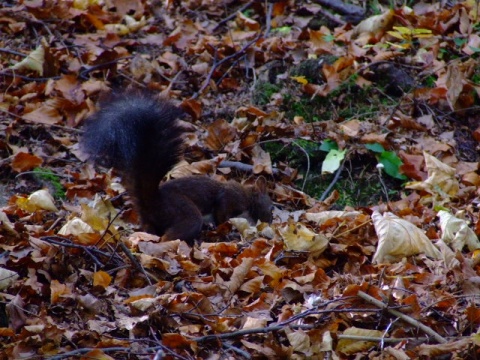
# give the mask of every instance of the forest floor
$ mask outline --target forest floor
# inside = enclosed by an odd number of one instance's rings
[[[478,1],[413,2],[391,8],[394,1],[351,1],[348,7],[338,0],[257,2],[253,1],[27,0],[2,2],[0,16],[0,359],[348,359],[477,359],[480,355],[480,217],[480,30]],[[173,178],[192,174],[252,184],[262,175],[275,205],[273,224],[251,225],[239,219],[206,229],[193,247],[180,240],[161,242],[157,236],[141,232],[137,215],[117,173],[91,165],[77,146],[84,122],[108,93],[140,90],[165,97],[186,110],[189,129],[185,159],[171,174]]]

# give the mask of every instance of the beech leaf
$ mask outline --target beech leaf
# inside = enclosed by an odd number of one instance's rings
[[[450,245],[455,251],[461,251],[466,245],[470,252],[480,248],[480,243],[477,236],[475,234],[469,227],[465,220],[457,217],[446,211],[442,210],[437,213],[440,219],[440,225],[442,232],[442,239],[445,243]]]
[[[422,253],[436,259],[441,259],[441,252],[434,246],[430,240],[421,230],[411,223],[388,212],[382,215],[376,210],[372,215],[373,224],[379,240],[376,251],[373,258],[373,263],[393,262],[401,260],[402,258]]]
[[[425,160],[428,173],[428,178],[422,182],[414,182],[407,184],[406,188],[425,191],[431,194],[435,194],[443,198],[454,196],[458,193],[459,187],[458,181],[455,177],[456,171],[455,169],[445,164],[433,156],[425,152],[423,153]]]

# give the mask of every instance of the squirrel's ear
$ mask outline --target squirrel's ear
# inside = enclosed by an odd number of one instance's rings
[[[264,176],[260,176],[256,181],[255,184],[255,188],[260,192],[264,194],[268,193],[267,192],[267,181],[265,177]]]

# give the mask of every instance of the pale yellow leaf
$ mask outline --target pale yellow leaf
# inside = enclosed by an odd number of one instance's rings
[[[30,212],[34,212],[38,210],[47,210],[57,212],[58,210],[55,205],[53,198],[50,194],[45,188],[40,190],[36,191],[30,195],[27,199],[22,198],[18,198],[16,204],[21,208],[26,211]]]
[[[465,220],[457,217],[444,210],[437,212],[440,219],[440,225],[442,233],[442,240],[456,251],[461,251],[466,245],[470,252],[480,248],[480,242],[472,229],[468,225]]]
[[[39,46],[20,62],[12,66],[11,65],[11,69],[20,70],[24,69],[34,71],[38,73],[41,77],[43,74],[43,66],[45,59],[45,49],[44,44],[42,41]]]
[[[304,353],[309,353],[311,349],[311,344],[310,337],[304,331],[299,329],[300,330],[290,331],[292,332],[287,332],[287,337],[294,351]]]
[[[58,235],[77,235],[87,233],[94,233],[94,230],[86,223],[79,218],[73,218],[63,225],[61,229],[58,231]]]
[[[356,211],[335,211],[324,211],[316,213],[306,213],[305,218],[309,221],[315,222],[320,225],[321,224],[328,220],[335,218],[346,220],[352,220],[361,214],[360,212]]]
[[[263,328],[267,325],[267,320],[269,319],[263,319],[251,317],[246,317],[246,320],[242,328],[243,329]]]
[[[350,355],[365,351],[378,344],[377,342],[366,341],[362,340],[350,339],[341,338],[338,342],[336,349],[336,351],[340,352],[346,355]],[[343,335],[363,337],[372,337],[379,338],[383,336],[383,332],[376,330],[371,330],[352,327],[344,331]]]
[[[323,234],[317,234],[300,223],[290,223],[283,227],[278,229],[281,236],[282,236],[286,249],[292,251],[303,251],[310,252],[314,257],[322,253],[328,245],[329,241]]]
[[[382,214],[375,210],[371,217],[379,240],[376,251],[373,258],[373,262],[378,263],[399,261],[404,257],[406,257],[422,253],[436,259],[441,259],[441,252],[435,247],[427,236],[421,230],[411,223],[389,212]]]
[[[441,161],[425,152],[424,151],[424,156],[428,173],[428,178],[422,182],[412,182],[406,185],[407,189],[422,190],[431,194],[435,194],[445,199],[451,196],[455,196],[458,192],[459,188],[459,183],[455,176],[456,170],[453,168],[441,162]]]
[[[394,11],[390,10],[382,14],[372,16],[362,21],[353,29],[352,36],[356,37],[362,34],[367,33],[374,34],[383,31],[387,30],[394,18]]]

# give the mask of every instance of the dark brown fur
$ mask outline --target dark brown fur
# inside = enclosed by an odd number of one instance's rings
[[[141,219],[143,228],[147,231],[162,236],[164,240],[180,239],[193,243],[200,233],[205,216],[211,216],[217,225],[238,216],[254,221],[271,222],[272,203],[266,192],[266,183],[264,178],[259,179],[254,186],[244,186],[234,181],[219,182],[205,176],[191,176],[168,181],[159,186],[160,180],[178,163],[183,151],[182,128],[177,119],[182,115],[182,111],[167,101],[156,100],[152,96],[128,94],[114,98],[99,111],[87,120],[81,143],[82,149],[98,164],[117,169],[123,176],[123,181],[128,191],[133,198]]]

